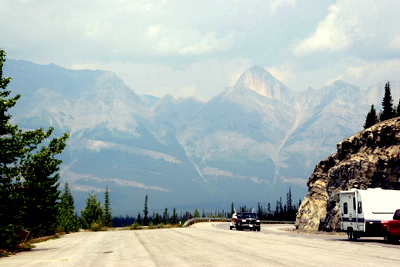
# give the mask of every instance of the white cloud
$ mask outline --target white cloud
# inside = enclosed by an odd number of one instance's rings
[[[276,0],[272,2],[270,6],[271,10],[272,13],[275,14],[279,11],[279,9],[285,6],[287,6],[294,7],[297,1],[298,0]]]
[[[198,95],[198,90],[199,90],[196,84],[190,84],[190,85],[180,88],[177,95],[184,98],[190,97],[196,95]]]
[[[255,0],[251,1],[213,0],[191,1],[167,0],[103,0],[99,1],[81,0],[59,1],[21,0],[10,1],[0,0],[0,35],[2,39],[0,46],[6,50],[8,57],[26,60],[41,64],[53,63],[65,67],[113,70],[130,87],[138,94],[146,93],[161,96],[168,94],[187,97],[191,93],[203,100],[207,100],[219,93],[227,86],[233,86],[243,71],[254,64],[266,67],[275,76],[294,90],[303,90],[310,86],[318,88],[327,81],[340,77],[361,82],[360,86],[371,80],[365,75],[381,80],[392,74],[394,80],[399,76],[388,68],[372,72],[373,67],[383,67],[382,63],[397,59],[400,48],[400,6],[398,0],[375,1],[355,0],[350,1],[340,0],[316,1],[292,0]],[[370,65],[370,70],[363,68]]]
[[[160,25],[149,25],[144,40],[149,48],[147,52],[155,52],[164,55],[200,55],[228,49],[233,43],[234,39],[234,35],[232,32],[228,32],[220,38],[217,37],[215,32],[210,31],[203,34],[194,29],[186,28],[171,28]]]
[[[400,35],[398,35],[394,37],[389,43],[388,47],[389,49],[398,50],[399,52],[400,48]]]
[[[193,44],[182,48],[179,52],[182,54],[192,54],[197,55],[209,53],[217,51],[228,50],[233,43],[235,38],[232,32],[228,33],[221,38],[217,38],[215,32],[208,32],[203,35],[198,35]]]
[[[330,84],[337,80],[342,80],[351,84],[358,86],[362,89],[366,89],[375,84],[382,81],[399,80],[400,74],[400,59],[393,59],[369,61],[353,56],[349,56],[344,58],[339,58],[331,64],[327,64],[315,69],[311,69],[299,68],[299,66],[289,61],[281,65],[268,68],[267,69],[273,76],[277,78],[285,84],[291,89],[295,91],[301,91],[305,90],[309,87],[317,89]]]
[[[391,24],[396,24],[400,22],[398,17],[399,5],[397,1],[387,1],[383,2],[356,0],[349,1],[339,0],[337,3],[329,7],[329,13],[324,20],[320,22],[313,33],[309,37],[297,42],[293,50],[296,55],[305,55],[320,52],[332,52],[345,51],[352,48],[359,49],[374,49],[384,47],[383,43],[385,42],[390,34],[399,33],[398,29],[392,27]]]
[[[146,3],[134,2],[136,3],[129,4],[127,8],[130,10],[142,12],[148,12],[154,9],[155,8],[155,4],[153,3]],[[129,0],[128,2],[130,2]]]
[[[325,19],[325,20],[319,23],[314,33],[308,38],[299,42],[294,49],[295,54],[299,55],[313,53],[313,52],[331,50],[333,51],[338,50],[342,50],[348,48],[352,44],[353,40],[351,35],[349,34],[348,29],[356,27],[358,22],[356,13],[350,18],[343,13],[346,13],[346,9],[339,5],[333,5],[328,9],[330,10],[329,14]]]
[[[391,60],[384,60],[371,62],[367,62],[362,60],[358,60],[354,65],[351,65],[344,70],[343,74],[339,75],[330,81],[343,80],[353,84],[358,85],[362,87],[362,89],[366,89],[370,86],[382,81],[396,80],[400,75],[400,59],[393,59]]]

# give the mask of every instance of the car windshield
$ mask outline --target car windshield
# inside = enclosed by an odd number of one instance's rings
[[[254,213],[242,213],[242,218],[256,218],[256,214]]]

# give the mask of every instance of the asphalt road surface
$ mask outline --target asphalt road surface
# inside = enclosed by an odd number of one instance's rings
[[[190,227],[182,228],[149,230],[94,232],[82,232],[66,235],[60,238],[37,244],[32,251],[19,253],[6,258],[0,258],[0,266],[38,266],[42,267],[51,266],[175,266],[322,266],[400,266],[400,245],[388,245],[383,243],[381,239],[373,239],[356,242],[348,242],[345,236],[297,234],[289,231],[278,231],[282,226],[271,225],[267,226],[262,225],[262,232],[257,232],[229,230],[229,223],[198,223]]]

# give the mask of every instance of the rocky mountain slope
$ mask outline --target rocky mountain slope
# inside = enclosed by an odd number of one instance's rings
[[[141,210],[144,197],[148,194],[153,208],[177,207],[183,204],[192,207],[204,207],[208,202],[223,203],[228,210],[231,203],[254,205],[259,201],[265,205],[285,196],[290,185],[293,199],[302,199],[306,192],[306,182],[316,163],[334,152],[335,146],[339,141],[362,129],[365,117],[372,103],[378,106],[383,96],[384,82],[364,91],[341,80],[317,90],[312,89],[302,92],[293,92],[264,69],[256,66],[245,71],[234,86],[225,89],[216,97],[205,103],[194,98],[176,99],[168,95],[158,99],[150,96],[139,96],[111,71],[70,70],[54,65],[39,65],[28,62],[8,59],[4,66],[4,74],[13,78],[8,88],[14,93],[19,93],[23,96],[12,110],[13,121],[25,128],[33,128],[54,126],[59,133],[68,131],[72,134],[62,159],[61,174],[63,181],[68,181],[75,197],[78,210],[83,204],[88,192],[101,192],[108,186],[115,206],[114,213],[119,214],[132,214],[131,210]],[[398,99],[400,83],[391,82],[394,99]]]
[[[303,230],[313,231],[320,230],[340,230],[340,222],[339,192],[343,190],[349,190],[353,188],[365,189],[379,187],[385,189],[400,189],[400,117],[389,120],[379,123],[344,140],[337,145],[337,152],[319,163],[316,167],[308,182],[309,191],[302,203],[296,219],[296,227]]]

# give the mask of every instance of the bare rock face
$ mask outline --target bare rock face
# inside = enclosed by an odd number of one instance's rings
[[[352,188],[366,189],[379,187],[385,189],[400,189],[400,116],[377,124],[344,140],[337,145],[337,152],[319,163],[315,168],[314,172],[309,179],[308,184],[309,190],[300,207],[296,219],[295,225],[297,229],[308,231],[315,231],[319,230],[330,231],[335,231],[340,229],[339,191],[348,190]]]

